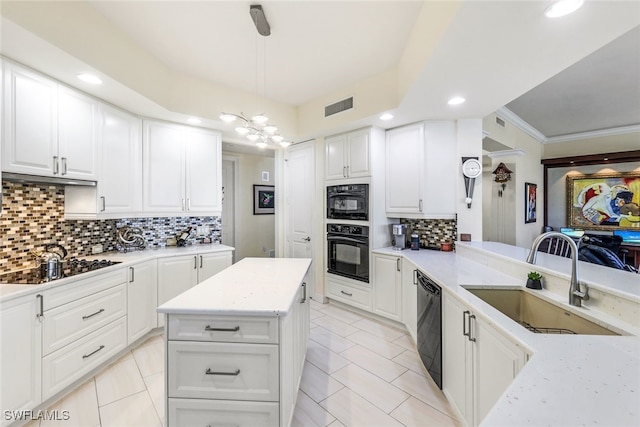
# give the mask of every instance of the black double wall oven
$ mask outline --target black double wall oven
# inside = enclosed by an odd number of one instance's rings
[[[327,212],[326,219],[331,220],[338,220],[342,223],[327,223],[327,272],[362,282],[369,283],[369,229],[368,225],[369,215],[369,184],[363,183],[350,183],[348,184],[331,185],[326,187],[326,204]]]
[[[328,272],[334,274],[360,281],[369,283],[369,227],[367,226],[344,224],[327,224],[327,243],[328,253],[327,260]]]

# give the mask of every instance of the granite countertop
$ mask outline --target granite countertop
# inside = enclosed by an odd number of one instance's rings
[[[458,299],[471,308],[475,314],[525,349],[532,356],[481,424],[491,426],[590,425],[611,426],[640,425],[640,332],[637,328],[614,317],[586,307],[576,308],[568,305],[568,296],[561,297],[545,290],[538,291],[541,298],[552,301],[587,318],[606,323],[625,336],[611,336],[536,334],[528,331],[488,304],[466,290],[463,286],[486,287],[524,288],[526,278],[509,274],[487,265],[481,256],[474,259],[452,252],[397,250],[382,248],[372,252],[399,256],[411,262],[443,287],[444,291]],[[619,272],[605,267],[581,264],[581,277],[592,286],[636,301],[640,292],[640,282],[635,283],[637,274]],[[467,248],[489,257],[501,257],[511,263],[524,264],[529,249],[487,242],[457,244],[461,250]],[[569,278],[570,260],[549,256],[540,256],[535,268]]]
[[[301,258],[244,258],[244,259],[158,307],[158,313],[179,314],[214,315],[265,316],[278,316],[287,314],[311,263],[311,259]]]
[[[184,255],[191,255],[218,252],[234,251],[233,247],[220,244],[203,244],[201,245],[193,245],[182,247],[172,247],[152,248],[124,253],[122,252],[107,252],[95,255],[82,257],[89,260],[98,259],[98,260],[105,259],[122,262],[115,265],[37,285],[17,284],[0,284],[0,302],[5,302],[9,300],[31,294],[40,293],[48,289],[70,284],[77,281],[86,279],[110,272],[142,262],[154,259]]]

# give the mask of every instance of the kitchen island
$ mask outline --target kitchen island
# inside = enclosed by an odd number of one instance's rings
[[[165,380],[166,400],[165,413],[168,426],[199,425],[286,426],[290,424],[296,399],[304,361],[310,321],[305,277],[311,263],[309,259],[261,258],[246,258],[160,306],[157,312],[165,314]]]

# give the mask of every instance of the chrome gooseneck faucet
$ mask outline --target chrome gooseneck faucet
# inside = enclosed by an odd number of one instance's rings
[[[569,304],[578,307],[582,307],[582,300],[589,300],[587,284],[584,285],[584,292],[581,290],[578,275],[578,246],[572,238],[564,234],[557,232],[548,232],[540,235],[533,241],[530,252],[527,258],[527,262],[531,264],[535,264],[538,248],[545,239],[551,238],[552,239],[557,238],[567,242],[571,251],[572,266],[569,293]]]

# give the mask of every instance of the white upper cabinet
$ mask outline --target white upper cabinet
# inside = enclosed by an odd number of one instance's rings
[[[96,141],[97,101],[61,85],[39,74],[9,62],[3,61],[4,71],[3,110],[3,171],[35,175],[61,177],[90,180],[96,180],[97,145]]]
[[[38,74],[9,63],[3,61],[4,71],[3,108],[3,161],[2,170],[6,172],[13,172],[38,175],[54,175],[54,168],[58,167],[56,160],[58,143],[57,138],[57,83],[45,78]]]
[[[371,171],[370,164],[371,160],[370,151],[370,129],[366,129],[325,138],[326,158],[326,180],[332,180],[363,177],[371,176]]]
[[[142,120],[128,113],[101,103],[100,110],[101,125],[100,129],[99,150],[98,211],[103,214],[120,213],[130,213],[140,211],[142,206]]]
[[[98,112],[98,102],[99,101],[59,85],[58,90],[58,154],[60,158],[60,176],[72,178],[92,180],[97,179],[97,134]]]
[[[221,148],[220,137],[217,133],[198,128],[187,128],[186,133],[185,147],[186,167],[186,189],[187,209],[189,213],[221,212],[222,208]]]
[[[184,193],[185,187],[185,170],[183,133],[181,127],[168,123],[143,120],[143,210],[148,211],[169,213],[176,212],[181,212],[186,209],[186,202]]]
[[[386,134],[386,212],[388,217],[409,218],[455,218],[456,182],[452,172],[457,171],[456,154],[456,129],[454,121],[439,121],[414,124],[390,130]]]
[[[219,133],[202,129],[149,120],[143,120],[143,209],[145,213],[170,214],[170,213],[219,215],[221,211],[221,143]]]

